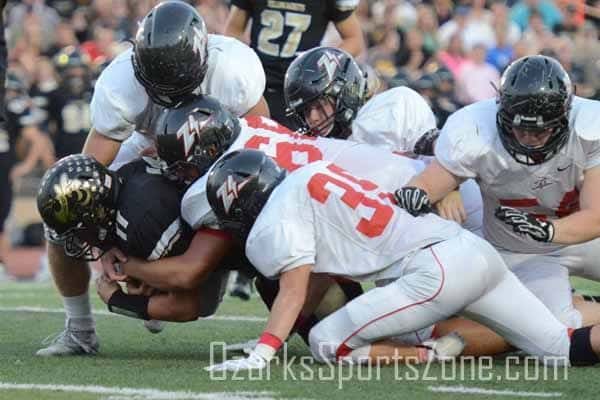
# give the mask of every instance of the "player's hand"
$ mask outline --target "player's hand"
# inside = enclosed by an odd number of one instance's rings
[[[210,372],[215,371],[229,371],[252,370],[257,370],[265,368],[268,364],[267,360],[266,360],[255,352],[253,351],[245,358],[224,361],[223,363],[217,364],[212,365],[204,368],[205,370]]]
[[[157,290],[144,282],[129,277],[126,281],[127,294],[134,295],[140,295],[148,297],[152,296]]]
[[[408,186],[397,190],[394,192],[394,196],[399,206],[404,209],[410,214],[415,217],[424,214],[432,212],[432,207],[426,192],[422,189],[415,187]]]
[[[499,206],[495,211],[495,216],[499,219],[513,228],[514,232],[521,234],[525,234],[529,236],[533,239],[542,242],[552,242],[554,235],[554,225],[549,221],[544,221],[535,217],[534,217],[527,213],[511,207]]]
[[[258,339],[253,339],[244,342],[240,342],[232,344],[230,344],[225,346],[225,350],[228,352],[237,352],[247,354],[247,355],[251,353],[258,343]]]
[[[116,281],[111,281],[104,273],[95,279],[96,289],[97,293],[104,303],[107,304],[112,295],[118,290],[122,290]]]
[[[460,192],[456,191],[451,191],[448,195],[438,202],[435,205],[439,215],[443,218],[454,221],[462,225],[466,219],[466,214]]]
[[[127,258],[120,250],[116,248],[112,248],[104,254],[101,258],[101,263],[104,274],[106,274],[110,280],[117,281],[122,281],[127,279],[127,275],[123,274],[121,270],[121,264],[127,262]]]

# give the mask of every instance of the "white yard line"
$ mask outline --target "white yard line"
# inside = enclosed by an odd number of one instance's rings
[[[0,307],[0,312],[21,312],[44,313],[65,313],[64,309],[60,308],[47,308],[43,307],[21,306],[15,307]],[[267,317],[247,316],[222,315],[220,316],[216,316],[200,319],[203,320],[231,321],[254,322],[265,322]],[[123,317],[121,315],[112,313],[106,310],[99,310],[96,309],[92,312],[96,315]]]
[[[501,396],[537,397],[541,397],[545,398],[552,397],[558,397],[562,396],[562,392],[535,392],[507,390],[500,390],[479,388],[475,387],[455,386],[429,386],[427,390],[434,392],[468,394],[488,395]]]
[[[72,385],[50,384],[21,384],[6,382],[0,382],[0,390],[18,390],[57,391],[79,393],[89,393],[110,396],[107,398],[120,399],[131,397],[137,400],[213,400],[221,399],[234,400],[273,400],[277,393],[264,391],[256,392],[245,391],[204,393],[187,391],[165,391],[156,389],[142,388],[110,387],[91,385]]]

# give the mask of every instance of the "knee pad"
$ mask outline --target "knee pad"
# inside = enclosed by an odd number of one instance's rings
[[[596,364],[600,361],[599,357],[593,350],[590,339],[591,331],[592,327],[587,327],[583,328],[580,328],[573,331],[571,337],[571,344],[569,354],[569,359],[572,366],[588,366]]]
[[[335,361],[337,348],[339,347],[339,343],[333,343],[326,333],[326,329],[319,323],[309,332],[309,344],[313,357],[319,362]]]

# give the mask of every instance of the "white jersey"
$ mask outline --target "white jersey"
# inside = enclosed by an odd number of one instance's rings
[[[274,191],[256,220],[246,242],[246,255],[259,272],[268,278],[277,278],[281,273],[306,264],[314,264],[313,272],[338,275],[358,280],[374,280],[396,278],[402,275],[403,259],[421,248],[450,238],[459,234],[462,229],[455,222],[444,220],[432,214],[415,218],[392,203],[386,190],[369,180],[351,174],[335,164],[323,161],[311,164],[289,175]],[[398,171],[407,182],[410,177],[403,171]]]
[[[500,205],[515,207],[534,215],[554,219],[563,217],[579,210],[579,192],[582,186],[584,171],[600,164],[600,132],[597,127],[597,121],[600,114],[600,102],[574,97],[569,118],[571,134],[567,143],[554,157],[540,165],[528,166],[518,163],[505,149],[500,140],[496,124],[497,106],[495,100],[481,101],[457,111],[448,119],[436,144],[435,151],[438,161],[457,177],[476,178],[480,186],[484,204],[483,230],[486,238],[498,248],[520,253],[542,254],[553,251],[562,246],[553,244],[541,243],[513,232],[510,226],[495,218],[494,211]]]
[[[208,66],[207,73],[199,89],[201,93],[213,96],[230,111],[237,116],[242,116],[252,108],[261,98],[265,88],[265,74],[259,59],[252,49],[238,40],[220,35],[208,35]],[[150,99],[144,88],[135,78],[131,58],[133,50],[131,48],[118,55],[101,74],[96,84],[91,104],[91,116],[93,128],[112,139],[122,141],[129,137],[135,129]]]
[[[425,100],[416,92],[406,87],[397,87],[376,95],[361,107],[352,125],[352,132],[348,140],[384,147],[391,151],[396,151],[404,153],[413,153],[416,142],[426,133],[436,129],[436,119],[431,109]]]
[[[334,162],[350,172],[369,179],[375,180],[390,192],[409,182],[406,176],[411,177],[424,169],[424,163],[370,145],[329,138],[305,136],[293,132],[274,121],[267,118],[253,116],[240,119],[241,130],[238,137],[225,154],[232,151],[247,148],[261,150],[277,162],[279,166],[291,171],[313,162],[322,160]],[[182,203],[182,216],[191,227],[197,230],[203,226],[215,226],[216,219],[209,206],[206,194],[207,173],[191,185],[185,194]]]
[[[396,152],[412,154],[419,139],[426,133],[437,129],[435,116],[428,104],[423,97],[413,90],[406,87],[397,87],[383,92],[375,96],[360,109],[352,127],[352,134],[347,140],[370,144]],[[467,180],[459,188],[467,217],[462,227],[480,235],[482,223],[482,201],[477,184],[472,180]],[[434,157],[421,156],[420,159],[427,163]]]

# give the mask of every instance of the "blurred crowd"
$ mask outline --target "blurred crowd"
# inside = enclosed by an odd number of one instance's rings
[[[455,0],[361,0],[357,11],[368,46],[358,60],[368,67],[372,75],[379,76],[380,89],[404,84],[416,90],[430,102],[441,126],[449,114],[463,105],[494,96],[502,71],[510,61],[525,55],[542,53],[556,57],[570,74],[579,96],[600,98],[600,43],[597,36],[600,23],[600,0],[521,0],[517,1]],[[10,0],[6,10],[6,30],[9,48],[8,110],[15,115],[17,128],[28,130],[17,149],[21,160],[12,176],[16,182],[36,166],[48,166],[57,158],[80,151],[90,127],[89,106],[95,80],[104,67],[126,47],[140,20],[158,2],[154,0]],[[205,18],[209,31],[222,34],[228,12],[228,2],[224,0],[190,0]],[[335,45],[338,39],[334,28],[325,35],[324,44]]]

